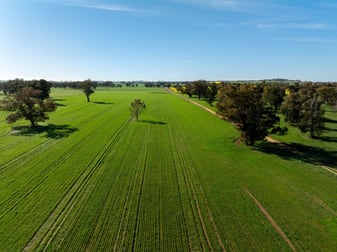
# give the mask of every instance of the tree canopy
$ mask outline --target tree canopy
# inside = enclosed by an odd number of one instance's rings
[[[272,128],[279,120],[272,109],[265,104],[262,99],[263,88],[260,86],[252,84],[242,84],[232,85],[228,84],[223,86],[219,91],[217,105],[218,113],[226,120],[230,121],[241,133],[240,140],[248,145],[254,145],[255,141],[264,139],[268,134],[268,129]]]
[[[11,112],[6,119],[8,123],[13,123],[20,119],[24,119],[29,120],[32,126],[36,126],[38,122],[42,122],[49,119],[47,112],[51,112],[56,110],[56,103],[50,98],[44,98],[43,91],[28,86],[19,88],[14,94],[9,94],[1,103],[1,108]]]
[[[95,91],[95,86],[93,82],[89,79],[87,80],[86,80],[81,83],[81,87],[83,90],[83,91],[87,98],[87,102],[90,102],[90,95],[92,95]]]
[[[132,117],[136,118],[136,121],[138,121],[139,116],[141,113],[146,107],[145,103],[139,99],[135,99],[131,104],[130,110],[131,114]]]
[[[302,132],[309,132],[311,137],[316,137],[314,136],[319,135],[324,127],[324,117],[323,119],[324,111],[322,105],[325,101],[320,95],[317,87],[312,84],[307,84],[302,86],[296,91],[291,92],[285,99],[283,103],[281,108],[281,112],[285,115],[285,120],[294,126],[298,127]]]

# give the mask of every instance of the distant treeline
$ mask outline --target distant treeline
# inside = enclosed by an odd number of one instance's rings
[[[217,91],[222,85],[231,84],[250,84],[275,85],[285,88],[289,87],[295,89],[301,85],[308,83],[320,86],[324,86],[337,87],[337,82],[305,82],[282,79],[271,79],[273,80],[251,81],[206,81],[202,80],[196,81],[177,81],[173,82],[163,81],[96,81],[90,80],[94,88],[101,87],[111,88],[134,87],[142,86],[150,88],[157,87],[175,87],[177,90],[190,96],[196,95],[200,98],[210,98],[210,96],[216,95]],[[42,85],[48,88],[54,87],[57,88],[66,88],[81,89],[82,85],[84,81],[47,81],[43,79],[35,80],[13,79],[15,80],[0,81],[0,90],[5,94],[15,93],[19,89],[23,87],[36,87]]]
[[[0,81],[0,91],[3,91],[5,94],[10,93],[14,93],[18,88],[26,86],[33,86],[42,81],[46,83],[51,87],[60,88],[67,88],[80,89],[84,81],[47,81],[42,79],[40,80],[33,80],[13,79],[15,80]],[[142,86],[151,88],[154,87],[169,87],[172,85],[183,85],[189,82],[166,82],[158,81],[154,82],[138,81],[91,81],[95,88],[100,87],[112,88],[131,87],[135,87]]]

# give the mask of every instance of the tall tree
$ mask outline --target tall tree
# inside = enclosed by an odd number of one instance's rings
[[[131,104],[130,110],[131,116],[136,118],[136,121],[138,121],[139,116],[141,113],[146,107],[145,103],[139,99],[135,99]]]
[[[317,91],[319,95],[322,100],[323,101],[328,105],[332,106],[337,104],[337,87],[332,86],[328,85],[323,85],[319,87],[318,86]]]
[[[268,129],[272,128],[279,120],[271,108],[266,106],[266,105],[262,100],[262,94],[263,90],[261,86],[251,84],[231,85],[229,84],[224,86],[219,90],[217,106],[218,112],[224,119],[230,121],[241,133],[240,140],[248,145],[254,145],[255,141],[264,139],[268,134]]]
[[[197,95],[199,100],[201,99],[201,97],[206,95],[208,86],[207,83],[207,81],[203,80],[200,80],[192,82],[192,89],[191,91],[193,95]]]
[[[289,91],[288,95],[285,98],[281,106],[281,113],[285,115],[285,121],[294,126],[298,126],[297,125],[301,119],[301,114],[302,106],[300,97],[298,92],[293,91]]]
[[[210,105],[212,105],[216,98],[218,91],[218,85],[214,83],[212,83],[208,85],[206,93],[207,101]]]
[[[268,103],[269,105],[273,107],[274,111],[277,112],[281,105],[283,101],[283,98],[285,94],[285,89],[276,84],[271,84],[273,85],[266,85],[264,88],[263,96],[262,97],[264,102]]]
[[[192,84],[188,83],[189,84],[185,84],[182,88],[182,90],[181,88],[183,94],[187,94],[189,97],[190,99],[192,96]]]
[[[81,87],[83,90],[83,91],[87,98],[87,102],[90,102],[90,97],[95,91],[95,86],[93,82],[89,79],[81,83]]]
[[[6,119],[8,123],[13,123],[20,119],[24,119],[29,120],[32,126],[36,126],[38,122],[41,122],[49,119],[47,112],[51,112],[56,110],[56,103],[50,98],[45,99],[41,100],[41,95],[42,91],[35,89],[31,87],[24,87],[19,89],[16,93],[9,95],[1,102],[1,108],[5,110],[11,111],[11,112]]]
[[[39,98],[42,100],[49,98],[50,90],[52,85],[51,84],[51,83],[43,79],[39,79],[41,80],[34,80],[29,82],[28,85],[36,90],[40,90],[40,93]]]
[[[324,119],[323,117],[325,110],[321,107],[325,100],[321,99],[316,87],[310,83],[302,86],[296,93],[292,93],[286,97],[285,101],[282,105],[281,112],[285,114],[286,118],[285,118],[288,122],[297,127],[303,132],[309,132],[311,137],[316,137],[314,136],[319,135],[324,127]]]

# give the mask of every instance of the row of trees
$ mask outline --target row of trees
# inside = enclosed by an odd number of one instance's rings
[[[323,104],[336,105],[337,99],[337,88],[333,86],[322,86],[311,83],[306,83],[302,85],[289,86],[248,84],[224,85],[219,89],[217,106],[218,112],[225,119],[233,123],[241,132],[241,141],[248,145],[253,145],[256,140],[262,140],[268,135],[268,131],[272,128],[274,132],[283,132],[287,129],[281,129],[278,124],[281,119],[276,115],[279,112],[285,115],[285,121],[298,128],[303,132],[309,132],[310,137],[315,137],[321,133],[324,127],[324,113]]]
[[[182,85],[177,84],[175,87],[176,89],[184,94],[187,94],[190,98],[194,95],[198,96],[199,101],[202,98],[207,98],[208,103],[212,105],[212,104],[215,100],[218,92],[218,88],[220,83],[208,82],[204,80],[200,80],[196,81],[190,82],[189,83]]]
[[[309,132],[310,136],[314,137],[320,134],[324,127],[324,112],[323,105],[337,106],[337,85],[332,83],[314,83],[310,82],[302,83],[266,82],[268,81],[248,83],[215,83],[199,80],[181,86],[177,84],[176,89],[190,97],[194,95],[199,99],[204,98],[211,104],[216,99],[218,113],[226,120],[230,121],[241,133],[241,141],[248,145],[254,145],[255,141],[264,139],[270,132],[282,134],[288,130],[279,126],[280,119],[278,114],[283,113],[286,122],[293,126],[297,127],[303,132]]]
[[[139,81],[97,81],[91,80],[92,84],[95,88],[100,87],[112,88],[131,87],[138,87],[141,83],[145,87],[150,87],[148,88],[157,87],[168,87],[172,85],[177,83],[157,81],[153,82]],[[30,81],[26,81],[22,79],[14,79],[16,80],[0,81],[0,91],[2,91],[6,94],[14,87],[18,85],[22,86],[27,84],[27,82],[36,82],[36,80]],[[65,88],[82,89],[82,81],[51,81],[47,82],[53,87],[60,88]]]
[[[38,122],[42,122],[49,119],[48,113],[56,110],[57,106],[56,102],[51,98],[49,96],[52,84],[43,79],[39,80],[26,81],[18,79],[6,83],[1,87],[5,87],[2,91],[5,93],[6,97],[0,101],[0,109],[12,112],[6,117],[7,123],[13,123],[20,119],[24,119],[29,120],[32,126],[35,127]],[[95,91],[95,83],[88,79],[82,82],[78,82],[78,84],[82,89],[87,98],[87,101],[90,102],[90,97]]]

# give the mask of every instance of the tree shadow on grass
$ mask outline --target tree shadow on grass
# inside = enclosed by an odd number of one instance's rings
[[[324,129],[324,131],[337,132],[337,129],[335,129],[324,127],[323,131]]]
[[[331,123],[336,123],[337,125],[337,120],[336,120],[329,118],[324,118],[324,122]]]
[[[36,127],[28,126],[23,126],[13,127],[14,132],[15,131],[14,135],[21,136],[32,136],[38,134],[44,134],[45,132],[45,137],[48,138],[58,139],[65,138],[69,136],[73,133],[79,130],[80,129],[73,127],[68,126],[70,125],[59,125],[49,124],[45,126],[34,126]]]
[[[159,121],[147,120],[139,120],[139,122],[152,124],[157,125],[165,125],[168,123]]]
[[[337,142],[337,137],[323,136],[315,136],[314,138],[322,141],[329,142]]]
[[[327,151],[322,148],[304,145],[303,144],[295,143],[288,144],[282,143],[277,143],[263,142],[256,145],[258,151],[260,151],[269,154],[274,154],[279,156],[284,159],[289,160],[299,160],[311,164],[320,165],[324,165],[332,167],[337,167],[337,151]]]
[[[61,107],[68,106],[60,103],[57,103],[55,104],[59,107]]]
[[[91,102],[95,104],[106,105],[110,105],[115,103],[107,102]]]

